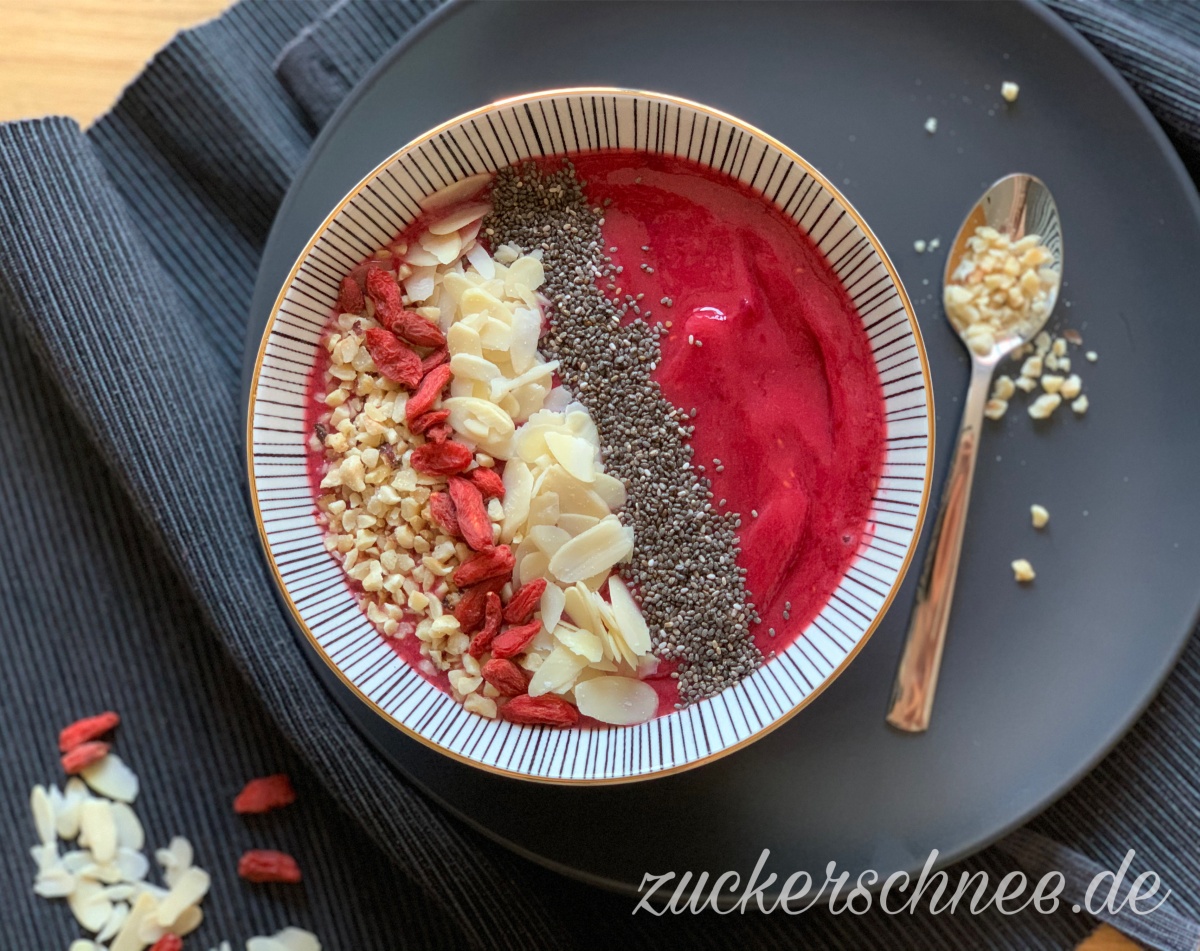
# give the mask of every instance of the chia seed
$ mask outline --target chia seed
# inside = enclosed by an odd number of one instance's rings
[[[666,330],[637,316],[623,325],[619,319],[633,301],[613,302],[601,288],[623,270],[604,258],[603,219],[588,205],[569,159],[558,170],[543,172],[531,164],[499,171],[492,187],[493,210],[484,223],[496,244],[514,244],[528,254],[540,249],[547,280],[541,290],[549,302],[550,329],[540,346],[559,362],[561,382],[586,406],[598,428],[606,469],[628,486],[627,502],[617,516],[634,529],[635,547],[629,564],[619,567],[620,575],[633,587],[652,635],[653,649],[660,658],[676,662],[681,707],[714,695],[760,667],[763,659],[749,628],[761,620],[745,588],[745,570],[738,567],[737,513],[719,513],[712,503],[711,483],[691,466],[689,413],[670,404],[651,375],[661,358],[659,339]]]

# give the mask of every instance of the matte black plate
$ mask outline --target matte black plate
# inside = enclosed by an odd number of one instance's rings
[[[1064,222],[1066,286],[1057,317],[1082,331],[1099,364],[1074,354],[1093,408],[1082,420],[1067,412],[1037,427],[1019,407],[987,430],[933,726],[925,735],[902,735],[885,726],[884,715],[917,570],[861,656],[808,710],[744,751],[683,775],[622,787],[562,788],[498,778],[451,761],[402,736],[357,702],[314,655],[314,666],[350,715],[397,766],[455,812],[522,853],[581,878],[633,891],[647,870],[750,869],[765,846],[777,870],[818,872],[833,859],[845,870],[914,868],[936,847],[948,861],[974,851],[1060,796],[1121,736],[1152,696],[1194,627],[1200,603],[1200,496],[1193,481],[1200,466],[1200,320],[1200,202],[1174,151],[1134,94],[1098,55],[1047,12],[1017,4],[489,4],[452,8],[394,52],[350,98],[322,134],[280,211],[265,254],[251,313],[246,359],[251,362],[272,304],[299,250],[332,208],[364,174],[405,142],[448,118],[507,94],[574,85],[616,85],[678,94],[729,111],[795,147],[843,189],[889,249],[918,308],[936,382],[941,478],[967,377],[967,361],[937,305],[942,254],[917,255],[912,241],[940,236],[944,250],[970,204],[990,181],[1017,169],[1038,175],[1053,189]],[[1039,574],[1032,586],[1015,586],[1008,562],[1028,556]],[[1049,529],[1037,534],[1028,524],[1033,501],[1052,512]],[[1020,100],[1007,107],[997,92],[1008,78],[1021,84]],[[922,127],[929,115],[940,121],[932,137]]]

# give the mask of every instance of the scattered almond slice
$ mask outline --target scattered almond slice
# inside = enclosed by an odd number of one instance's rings
[[[648,627],[643,616],[622,580],[613,574],[608,581],[609,598],[614,618],[624,640],[634,654],[641,656],[649,653],[651,649],[651,641]]]
[[[118,846],[140,852],[144,845],[144,831],[141,823],[136,814],[128,804],[121,802],[115,802],[112,808],[112,813],[116,829]]]
[[[534,674],[530,682],[528,691],[531,696],[539,696],[552,692],[564,692],[570,689],[579,673],[587,666],[587,659],[560,645],[554,648]]]
[[[56,838],[56,818],[49,794],[44,786],[38,785],[33,788],[30,798],[30,804],[39,841],[43,843],[54,843]]]
[[[138,791],[138,779],[131,769],[114,753],[110,753],[96,763],[82,770],[81,776],[90,788],[100,795],[119,802],[131,803],[136,799]]]
[[[651,686],[638,679],[620,676],[603,676],[578,683],[573,690],[580,713],[608,724],[624,726],[645,722],[653,718],[658,706],[658,695]]]
[[[629,556],[633,545],[633,532],[613,516],[606,516],[595,526],[576,536],[556,552],[549,562],[549,571],[563,583],[574,583],[604,570],[609,569]]]
[[[140,936],[140,929],[144,921],[154,916],[159,902],[149,892],[143,892],[135,901],[129,913],[111,945],[110,951],[143,951],[146,945]]]
[[[112,911],[112,903],[105,897],[103,886],[98,882],[85,878],[80,878],[73,892],[67,896],[68,906],[78,922],[85,930],[95,933],[103,929]]]
[[[202,869],[193,866],[184,872],[155,911],[154,917],[161,926],[169,928],[187,907],[198,904],[207,893],[210,885],[210,876]]]
[[[96,935],[96,942],[105,942],[111,939],[119,932],[130,912],[130,906],[122,900],[113,905],[110,915],[103,928]]]
[[[115,858],[117,846],[117,832],[110,802],[100,799],[90,799],[83,804],[81,815],[79,841],[90,849],[97,862],[102,865],[111,861]]]
[[[545,630],[551,631],[560,623],[565,607],[565,595],[561,587],[549,582],[542,596],[539,608],[541,617]]]
[[[479,221],[491,211],[491,206],[483,202],[464,204],[445,216],[431,223],[428,228],[429,232],[434,235],[444,236],[452,232],[456,232],[473,223]],[[441,263],[451,263],[452,260]]]
[[[492,177],[490,173],[481,173],[457,181],[419,200],[419,204],[422,209],[427,211],[435,209],[448,207],[457,203],[467,201],[479,194],[490,184]]]
[[[583,483],[590,484],[595,481],[595,448],[591,443],[579,437],[558,432],[548,432],[545,437],[547,445],[554,457],[572,477]]]

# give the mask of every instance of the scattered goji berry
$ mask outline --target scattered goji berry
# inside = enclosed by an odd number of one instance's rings
[[[477,630],[484,622],[487,601],[486,597],[489,592],[499,592],[506,582],[507,578],[499,577],[476,584],[464,590],[453,611],[454,618],[459,622],[460,630],[464,633],[470,634]]]
[[[411,432],[415,434],[424,434],[432,427],[446,421],[449,416],[449,410],[441,409],[426,412],[409,422],[408,425]]]
[[[414,389],[419,385],[421,377],[420,359],[417,354],[392,334],[382,328],[371,328],[366,331],[366,347],[379,372],[384,376],[409,389]]]
[[[78,773],[107,756],[111,749],[111,744],[99,741],[88,741],[74,747],[62,756],[61,761],[64,772],[70,775]]]
[[[452,430],[448,423],[442,422],[429,427],[425,433],[427,440],[437,444],[446,442],[452,434]]]
[[[503,500],[505,493],[505,489],[502,478],[493,468],[478,467],[470,471],[469,476],[474,483],[479,489],[485,499],[489,499],[493,497]]]
[[[434,350],[422,359],[422,370],[426,373],[443,364],[449,360],[449,353],[447,348],[443,346]]]
[[[478,551],[490,548],[493,544],[493,530],[482,495],[473,482],[466,478],[454,477],[449,480],[449,491],[454,507],[460,533],[469,546]]]
[[[257,778],[249,781],[235,799],[233,805],[234,811],[239,814],[258,814],[289,805],[296,800],[296,795],[289,778],[286,774],[276,774],[270,776]]]
[[[338,303],[340,313],[362,314],[365,309],[365,302],[362,290],[358,283],[351,277],[345,277],[341,282]]]
[[[367,269],[364,276],[364,284],[366,292],[375,306],[375,318],[379,323],[384,324],[384,318],[387,313],[403,310],[400,291],[394,274],[387,271],[381,263],[379,267]]]
[[[472,640],[467,651],[475,658],[479,658],[490,648],[500,629],[502,620],[502,610],[499,595],[496,591],[489,591],[486,596],[485,609],[485,619],[483,627],[480,631]]]
[[[425,375],[417,389],[408,400],[405,406],[406,420],[410,425],[418,418],[429,411],[440,396],[445,386],[449,384],[451,377],[451,367],[447,364],[443,364],[430,371]]]
[[[429,442],[413,450],[409,460],[412,468],[423,474],[447,476],[458,473],[466,469],[473,459],[470,449],[462,443],[450,441]]]
[[[453,502],[450,496],[444,492],[432,492],[429,499],[430,513],[433,520],[447,535],[459,537],[461,533]]]
[[[182,938],[174,934],[165,934],[149,948],[149,951],[182,951],[183,946],[183,942]]]
[[[501,695],[511,697],[526,693],[532,675],[510,660],[505,659],[493,658],[481,667],[480,673],[484,681],[492,685]]]
[[[494,578],[510,578],[515,562],[515,558],[511,549],[505,544],[477,553],[457,567],[452,576],[453,582],[461,588]]]
[[[561,697],[550,694],[534,697],[527,694],[522,694],[507,701],[500,710],[500,716],[510,722],[529,725],[544,725],[558,727],[567,727],[575,725],[580,717],[577,709]]]
[[[273,882],[295,884],[301,881],[301,871],[295,859],[286,853],[272,850],[252,850],[244,853],[238,863],[238,875],[248,881],[258,883]]]
[[[522,654],[541,630],[542,622],[538,619],[522,625],[511,627],[496,637],[492,645],[493,656],[504,659]]]
[[[67,752],[83,743],[96,739],[110,732],[119,725],[120,718],[117,713],[109,711],[100,714],[78,720],[64,728],[59,734],[59,746],[60,752]]]
[[[526,583],[518,591],[514,593],[504,611],[504,620],[511,624],[524,624],[529,622],[540,603],[541,598],[547,586],[547,581],[543,577]]]
[[[389,306],[382,310],[376,310],[376,317],[384,327],[394,334],[417,346],[439,348],[445,345],[446,339],[439,327],[417,313],[402,309],[395,309]]]

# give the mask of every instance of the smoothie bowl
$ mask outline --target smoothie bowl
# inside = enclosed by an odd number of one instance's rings
[[[297,625],[344,683],[393,726],[457,759],[505,775],[551,782],[613,782],[646,778],[701,764],[749,743],[800,710],[840,673],[869,638],[905,577],[927,505],[932,455],[931,389],[924,350],[908,298],[876,238],[836,189],[788,148],[730,116],[668,95],[577,88],[518,97],[457,118],[407,145],[368,175],[338,206],[308,244],[278,298],[260,348],[249,411],[249,477],[263,546]]]

